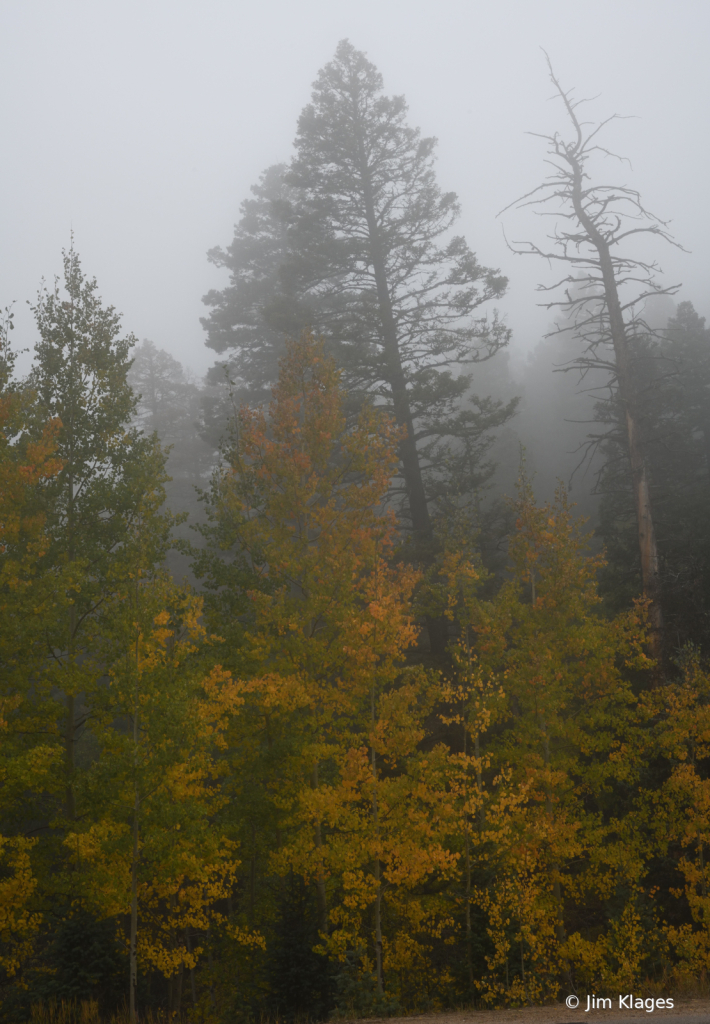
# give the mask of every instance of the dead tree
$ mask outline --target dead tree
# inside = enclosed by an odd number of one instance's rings
[[[512,243],[515,254],[537,256],[567,264],[570,272],[550,286],[540,285],[539,290],[547,292],[564,288],[564,298],[541,304],[565,312],[567,323],[555,330],[575,332],[585,343],[583,356],[568,363],[565,369],[578,369],[583,376],[592,368],[609,371],[609,386],[616,391],[622,408],[635,503],[643,593],[648,602],[652,652],[660,660],[663,621],[660,599],[659,562],[649,489],[648,471],[639,419],[639,402],[633,374],[632,347],[634,337],[650,331],[643,318],[643,301],[653,295],[674,294],[680,286],[662,287],[657,283],[658,264],[627,255],[625,243],[639,235],[655,235],[677,246],[667,230],[667,224],[645,209],[638,192],[626,186],[592,183],[587,166],[593,156],[617,157],[598,142],[600,131],[618,116],[596,123],[581,121],[577,110],[585,100],[575,100],[571,90],[564,91],[547,61],[556,96],[563,102],[571,127],[570,137],[532,133],[548,143],[546,162],[552,169],[543,183],[505,209],[532,207],[540,214],[554,218],[549,250],[529,241]]]

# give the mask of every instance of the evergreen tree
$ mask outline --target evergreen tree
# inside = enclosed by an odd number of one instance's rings
[[[667,648],[677,651],[690,641],[705,647],[710,641],[710,536],[706,512],[710,498],[710,420],[707,397],[710,384],[710,333],[690,302],[682,302],[665,329],[633,339],[632,368],[637,396],[639,425],[648,463],[651,499],[656,510],[660,592]],[[633,495],[626,467],[628,455],[621,408],[613,396],[609,402],[599,404],[599,415],[610,427],[604,442],[605,463],[601,477],[600,534],[607,548],[610,561],[603,574],[604,592],[614,609],[625,605],[641,590],[640,561],[635,537]]]
[[[98,920],[84,910],[80,909],[59,923],[52,943],[47,951],[46,960],[52,972],[46,982],[45,997],[65,1001],[97,999],[104,1011],[109,1012],[121,1003],[125,988],[125,956],[116,937],[116,922],[110,919]]]
[[[382,76],[348,41],[340,42],[334,60],[320,71],[311,101],[299,118],[294,161],[284,177],[274,167],[264,175],[236,230],[234,243],[227,254],[212,250],[211,258],[232,270],[231,288],[206,296],[214,311],[207,323],[209,345],[223,352],[228,345],[238,348],[237,372],[260,387],[276,374],[277,337],[311,323],[331,341],[351,395],[368,396],[392,409],[398,423],[407,429],[399,447],[407,514],[420,550],[430,547],[433,538],[431,501],[448,473],[477,486],[489,473],[482,470],[481,438],[511,415],[515,404],[480,400],[471,393],[472,376],[460,368],[493,355],[508,342],[508,331],[495,316],[490,321],[478,312],[480,304],[503,293],[507,281],[496,272],[480,265],[462,237],[449,235],[460,209],[455,195],[438,188],[433,169],[435,138],[424,139],[406,121],[407,107],[403,97],[382,96]],[[452,446],[460,457],[455,468]]]
[[[227,358],[212,367],[207,376],[208,384],[219,385],[231,382],[235,390],[235,397],[250,403],[268,401],[278,373],[278,361],[284,350],[284,334],[298,334],[302,319],[294,305],[297,298],[296,282],[288,271],[296,255],[292,245],[293,228],[301,192],[284,180],[287,165],[277,164],[267,169],[251,189],[253,197],[241,203],[241,219],[235,227],[234,238],[226,250],[216,246],[208,252],[208,260],[216,266],[229,269],[231,280],[229,286],[220,291],[213,289],[202,299],[211,309],[210,316],[200,320],[208,333],[206,345]],[[207,423],[215,419],[216,441],[224,429],[224,408],[220,405],[216,415],[206,410]]]
[[[673,362],[673,373],[668,382],[672,386],[673,410],[688,435],[693,435],[697,442],[696,461],[696,470],[706,478],[710,478],[710,403],[708,399],[710,388],[710,330],[705,325],[705,319],[698,315],[690,301],[680,302],[674,315],[669,319],[666,330],[660,335],[660,347],[662,355]]]
[[[268,948],[268,966],[269,986],[274,1014],[281,1019],[307,1018],[317,1020],[326,1020],[333,1005],[333,988],[332,969],[326,957],[314,951],[319,942],[318,925],[318,909],[313,887],[306,886],[302,878],[292,873],[284,881],[278,907],[278,916],[273,940]]]

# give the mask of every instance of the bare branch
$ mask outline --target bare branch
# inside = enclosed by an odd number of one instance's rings
[[[584,352],[556,369],[559,373],[576,369],[582,381],[592,370],[605,373],[605,383],[586,390],[608,390],[621,413],[615,429],[624,432],[633,483],[644,594],[649,600],[654,656],[659,657],[662,624],[658,556],[638,408],[639,402],[630,343],[641,334],[654,336],[642,313],[645,300],[653,296],[676,294],[680,285],[661,286],[655,279],[660,270],[656,261],[626,253],[626,247],[639,236],[653,236],[684,251],[668,230],[668,224],[645,207],[638,191],[625,185],[593,184],[588,163],[594,157],[612,158],[631,164],[598,141],[603,130],[620,116],[615,114],[597,123],[580,120],[578,110],[587,100],[574,98],[573,90],[564,90],[554,71],[549,55],[543,50],[555,98],[562,101],[571,129],[571,136],[530,133],[546,142],[547,179],[501,210],[498,216],[512,209],[531,209],[538,216],[552,217],[554,221],[545,245],[527,239],[509,242],[503,227],[506,245],[513,254],[540,258],[566,264],[571,271],[552,284],[540,284],[537,289],[546,295],[564,289],[562,297],[539,304],[544,308],[560,310],[567,317],[564,325],[558,321],[546,336],[568,334],[583,341]],[[589,437],[580,464],[594,452],[608,433]]]

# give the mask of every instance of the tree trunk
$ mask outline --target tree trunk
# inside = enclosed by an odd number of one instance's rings
[[[193,1007],[197,1005],[196,989],[195,976],[193,967],[189,969],[190,980],[191,996]],[[190,931],[189,927],[185,927],[185,936],[186,946],[188,953],[192,954],[192,944]],[[231,907],[230,909],[230,916],[231,914]]]
[[[208,945],[207,950],[208,954],[209,984],[210,1007],[214,1010],[216,1006],[216,999],[214,990],[213,973],[213,963],[212,946],[211,931],[208,925],[207,934]]]
[[[472,953],[471,889],[471,873],[470,850],[469,820],[467,811],[465,811],[465,892],[466,911],[465,918],[467,962],[469,981],[469,997],[473,999],[474,989],[474,979]],[[468,723],[464,719],[464,732],[463,753],[466,758],[468,751]],[[467,801],[468,795],[466,791],[465,800]],[[470,663],[470,648],[469,650],[469,665]]]
[[[383,995],[382,944],[381,907],[382,894],[380,858],[377,849],[374,860],[374,876],[377,884],[375,906],[375,943],[376,965],[376,990],[379,997]],[[375,838],[377,845],[379,838],[379,829],[377,795],[377,776],[376,753],[375,748],[371,746],[371,761],[373,788],[372,805]],[[376,722],[375,684],[373,680],[371,691],[371,722],[373,730]]]
[[[180,1018],[181,1010],[182,990],[184,967],[185,966],[181,964],[179,969],[175,975],[171,976],[170,1005],[171,1019],[174,1017]]]
[[[134,802],[133,825],[133,844],[131,868],[131,909],[129,955],[129,1007],[131,1024],[136,1024],[137,959],[137,920],[138,910],[137,887],[137,878],[139,847],[139,819],[140,799],[137,773],[138,769],[139,722],[138,709],[138,675],[136,671],[134,703],[133,726],[134,756]]]
[[[472,949],[471,892],[470,836],[469,836],[468,821],[466,822],[465,843],[465,861],[466,883],[465,895],[466,905],[465,925],[466,931],[466,940],[467,960],[469,987],[469,996],[473,1000],[474,990],[474,979]]]
[[[139,840],[139,801],[138,788],[136,784],[135,792],[133,826],[133,848],[131,868],[131,915],[130,926],[129,969],[130,973],[129,988],[130,1020],[131,1024],[135,1024],[136,1020],[137,964],[137,914],[138,910],[137,891],[137,876]]]
[[[65,796],[65,811],[68,821],[74,821],[76,813],[74,784],[73,777],[75,762],[75,697],[67,694],[66,701],[65,758],[66,783]]]
[[[415,537],[420,544],[429,545],[432,539],[432,530],[415,437],[413,421],[399,347],[397,330],[387,278],[385,258],[378,228],[367,158],[361,146],[363,194],[368,231],[370,256],[375,278],[384,350],[395,417],[398,425],[406,427],[407,435],[400,443],[400,453]]]
[[[383,995],[382,943],[381,910],[381,903],[382,897],[380,867],[379,856],[375,858],[374,872],[377,885],[377,894],[375,904],[375,938],[376,960],[376,990],[379,997]]]
[[[413,419],[405,375],[401,359],[397,329],[387,277],[385,258],[377,220],[372,190],[370,171],[364,145],[360,140],[360,169],[368,234],[370,258],[374,272],[388,381],[396,422],[406,428],[406,436],[401,440],[399,450],[415,542],[419,555],[427,555],[431,550],[434,538],[416,441]],[[426,620],[431,653],[438,656],[443,655],[448,641],[448,624],[444,617],[433,618],[428,615]]]
[[[69,821],[74,821],[76,814],[74,779],[76,727],[76,697],[72,694],[67,694],[66,699],[65,756],[66,787],[65,794],[65,808],[66,816]],[[67,652],[67,660],[70,665],[75,654],[74,643],[76,628],[76,609],[73,603],[69,611],[69,632]],[[73,552],[70,547],[70,560],[73,559]]]
[[[555,901],[556,913],[555,933],[558,942],[561,946],[566,941],[566,932],[564,922],[564,910],[560,879],[560,866],[558,862],[552,862],[551,871],[553,883],[553,896]],[[554,812],[549,782],[546,780],[545,792],[546,812],[551,828],[554,829]],[[549,737],[544,720],[542,726],[544,738],[544,753],[545,767],[549,770],[550,764]],[[571,987],[572,981],[568,962],[564,961],[561,964],[561,972],[566,984]]]
[[[610,332],[614,350],[619,392],[624,413],[634,495],[640,556],[643,593],[649,604],[649,619],[651,627],[651,645],[653,656],[660,662],[662,650],[662,631],[663,623],[660,599],[659,560],[649,492],[648,472],[637,417],[637,407],[629,347],[610,247],[583,208],[583,180],[581,168],[575,166],[572,196],[575,213],[598,254],[609,320]]]
[[[327,934],[328,930],[328,917],[326,887],[321,863],[319,861],[316,879],[316,886],[318,903],[319,921],[319,929],[322,934]],[[317,821],[314,827],[314,843],[319,855],[322,848],[322,839],[321,822]],[[312,789],[317,789],[319,784],[318,777],[318,763],[314,765],[312,776]]]
[[[485,813],[485,808],[483,802],[483,783],[482,774],[480,766],[480,734],[477,730],[474,740],[474,753],[476,760],[476,771],[477,789],[479,800],[479,832],[485,827],[486,818]]]
[[[253,928],[255,917],[255,901],[256,879],[256,839],[255,834],[256,830],[253,822],[251,828],[252,852],[250,866],[249,897],[249,923]]]

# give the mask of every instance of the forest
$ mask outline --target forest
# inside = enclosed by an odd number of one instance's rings
[[[436,142],[410,125],[405,97],[386,94],[381,73],[345,40],[318,74],[296,127],[293,160],[268,167],[243,202],[230,244],[207,255],[226,283],[205,295],[205,338],[217,361],[203,381],[149,340],[135,339],[68,243],[62,278],[42,287],[32,307],[38,339],[28,372],[21,372],[9,303],[0,326],[0,1001],[6,1022],[177,1019],[231,1024],[395,1015],[445,1008],[534,1005],[588,992],[660,997],[707,993],[710,958],[710,759],[710,330],[657,272],[655,249],[678,243],[628,182],[634,175],[604,149],[604,122],[591,123],[549,67],[559,120],[529,193],[511,206],[541,211],[538,236],[511,244],[510,255],[555,265],[558,283],[542,291],[551,326],[521,370],[508,357],[510,330],[494,307],[509,285],[503,269],[486,267],[455,228],[460,204],[435,175]]]

